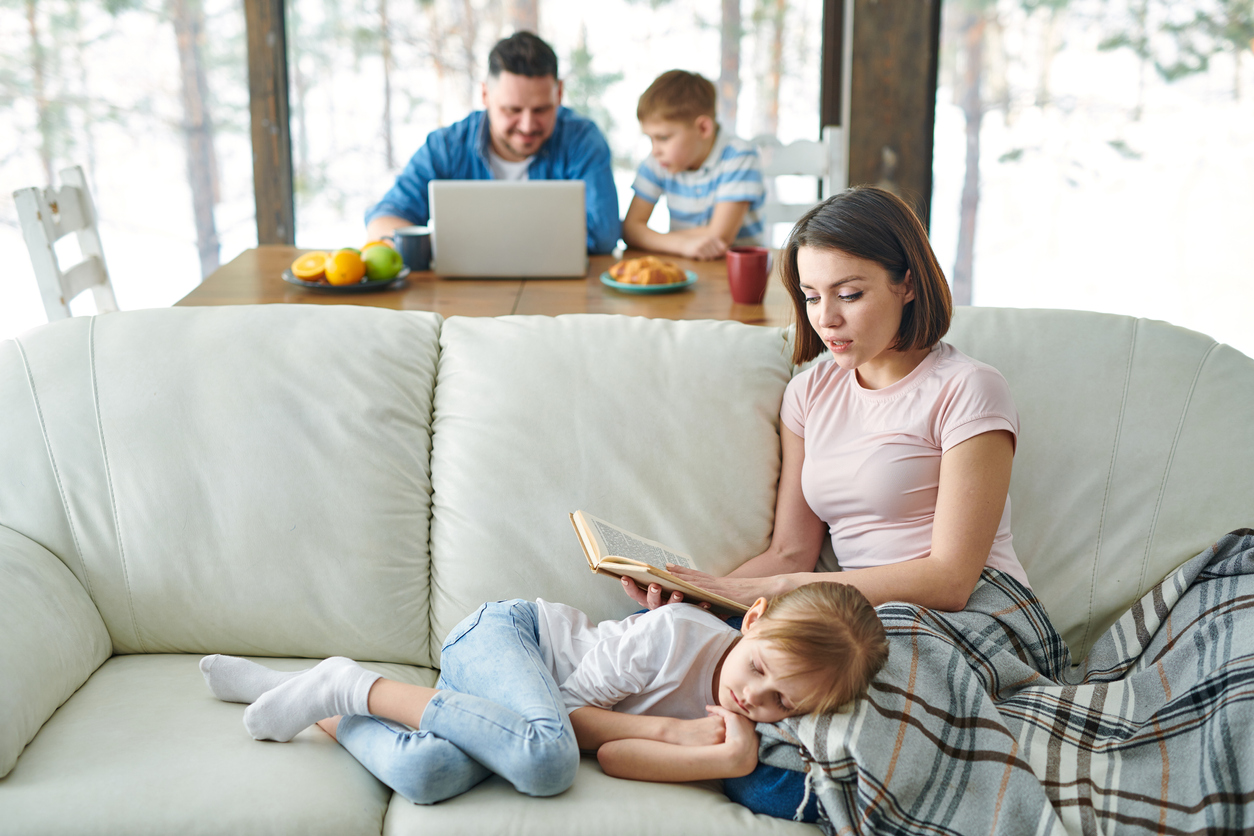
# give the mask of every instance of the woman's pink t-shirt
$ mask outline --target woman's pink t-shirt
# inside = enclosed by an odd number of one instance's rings
[[[1007,430],[1017,437],[1018,415],[1005,379],[995,368],[970,358],[943,341],[904,379],[880,390],[868,390],[830,358],[795,376],[786,389],[781,411],[783,425],[806,440],[801,489],[809,505],[828,524],[836,558],[844,569],[866,568],[929,556],[942,453],[960,443],[988,431]],[[1011,546],[1010,501],[1008,497],[986,565],[1006,572],[1027,586],[1028,579]]]

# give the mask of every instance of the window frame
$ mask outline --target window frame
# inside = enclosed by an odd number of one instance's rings
[[[885,185],[912,204],[927,227],[930,215],[934,121],[940,34],[941,0],[917,0],[907,3],[884,3],[873,0],[824,0],[819,108],[821,125],[844,125],[848,120],[848,183]],[[248,68],[257,235],[258,244],[295,244],[294,190],[289,103],[288,60],[284,0],[244,0],[248,45]]]

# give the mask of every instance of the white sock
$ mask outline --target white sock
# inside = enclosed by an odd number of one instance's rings
[[[286,672],[274,670],[246,659],[232,656],[214,654],[202,658],[199,667],[211,692],[220,700],[242,703],[252,703],[267,691],[305,672],[301,671]]]
[[[259,740],[288,741],[309,726],[323,719],[335,716],[368,714],[368,696],[371,686],[381,676],[361,668],[355,661],[342,657],[332,657],[294,678],[266,692],[244,711],[244,724],[251,736]]]

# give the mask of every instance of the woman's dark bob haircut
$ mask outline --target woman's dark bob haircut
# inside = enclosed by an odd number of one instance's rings
[[[807,212],[795,225],[782,252],[782,279],[791,297],[796,315],[793,361],[796,366],[815,358],[827,348],[810,324],[797,265],[797,251],[803,247],[824,250],[834,250],[874,262],[886,269],[893,284],[902,284],[909,270],[915,296],[904,308],[897,338],[890,348],[901,351],[932,347],[946,334],[953,314],[952,298],[947,281],[930,246],[926,230],[910,207],[893,193],[874,186],[853,187],[832,196]]]

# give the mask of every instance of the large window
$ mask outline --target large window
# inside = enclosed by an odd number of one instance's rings
[[[776,134],[782,139],[818,138],[822,0],[425,0],[421,2],[290,0],[287,9],[291,128],[297,245],[325,247],[360,243],[363,211],[381,196],[430,130],[454,122],[481,105],[479,89],[492,43],[518,28],[535,30],[555,47],[566,86],[565,103],[596,120],[611,143],[624,212],[635,167],[647,152],[635,118],[635,100],[656,75],[675,66],[700,72],[720,86],[720,120],[738,135]],[[0,340],[46,321],[10,195],[17,188],[55,183],[59,169],[76,164],[85,167],[98,209],[105,252],[120,308],[168,306],[191,290],[202,276],[257,242],[252,182],[244,12],[239,0],[170,0],[155,5],[126,0],[93,5],[71,0],[16,0],[0,7],[0,150],[0,236]],[[75,313],[93,309],[89,293],[75,304]],[[666,212],[658,211],[650,223],[665,229]]]
[[[45,315],[10,193],[19,188],[59,182],[59,170],[76,164],[84,167],[98,212],[106,260],[121,309],[169,305],[184,295],[221,262],[256,243],[242,6],[229,0],[181,0],[152,4],[124,0],[100,4],[65,0],[25,0],[0,6],[0,225],[4,270],[0,272],[0,339],[45,322]],[[94,309],[90,293],[73,306],[76,313]],[[73,261],[73,240],[63,243]]]
[[[635,168],[649,151],[635,117],[636,100],[657,74],[675,67],[699,72],[721,85],[720,117],[725,127],[746,138],[773,133],[785,140],[818,137],[822,0],[609,0],[435,0],[418,4],[376,0],[354,7],[314,0],[290,0],[288,11],[291,112],[297,245],[315,247],[351,245],[363,236],[363,212],[381,196],[430,130],[457,121],[481,105],[480,89],[492,44],[518,27],[535,31],[555,48],[565,86],[564,103],[598,122],[611,144],[620,194],[620,212],[626,212]],[[665,228],[667,214],[655,211],[651,224]]]
[[[1203,332],[1254,357],[1254,279],[1248,243],[1254,224],[1254,6],[1252,0],[997,0],[946,0],[944,14],[934,153],[933,242],[957,292],[979,305],[1089,309],[1161,319]]]

